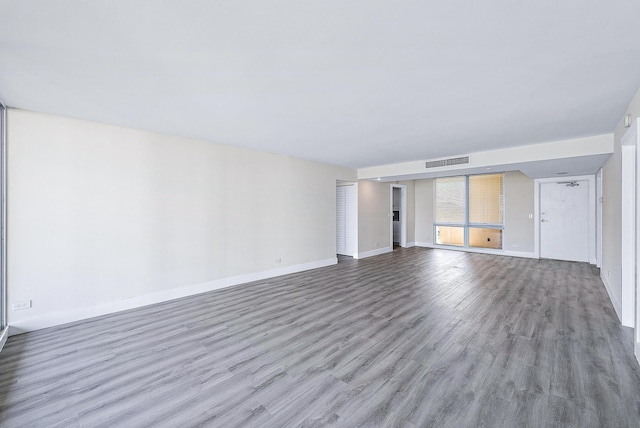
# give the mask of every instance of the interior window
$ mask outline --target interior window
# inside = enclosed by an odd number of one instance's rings
[[[504,213],[504,201],[503,180],[504,174],[489,174],[435,178],[434,204],[435,208],[435,244],[482,248],[502,249]]]

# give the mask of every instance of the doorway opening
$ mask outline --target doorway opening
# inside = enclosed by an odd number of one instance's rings
[[[390,196],[390,239],[393,249],[407,246],[407,189],[406,185],[392,184],[390,188],[391,193]]]

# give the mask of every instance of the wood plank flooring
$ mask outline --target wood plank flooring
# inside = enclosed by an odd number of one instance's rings
[[[362,260],[342,259],[338,265],[239,286],[10,338],[0,354],[0,426],[5,427],[289,427],[302,426],[379,427],[640,427],[640,370],[633,356],[631,330],[620,326],[596,269],[587,264],[515,258],[430,249],[412,248]]]

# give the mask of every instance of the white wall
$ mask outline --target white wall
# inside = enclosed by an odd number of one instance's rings
[[[33,300],[32,309],[9,312],[9,323],[18,332],[214,288],[250,279],[335,263],[335,187],[337,179],[355,180],[355,170],[212,143],[18,110],[9,110],[8,115],[8,301]]]
[[[621,208],[622,204],[621,189],[622,174],[621,151],[621,139],[627,130],[624,126],[624,115],[631,114],[634,120],[640,116],[640,88],[630,103],[623,116],[617,124],[614,135],[614,153],[604,165],[602,177],[603,185],[603,203],[602,208],[603,224],[602,255],[601,276],[617,312],[620,316],[622,291],[621,284],[621,241],[622,237],[621,222]]]

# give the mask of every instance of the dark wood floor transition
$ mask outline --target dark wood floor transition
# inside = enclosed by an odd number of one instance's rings
[[[412,248],[362,260],[346,259],[334,266],[245,285],[10,338],[0,356],[0,425],[4,427],[102,426],[106,427],[189,426],[249,427],[318,426],[487,427],[551,427],[566,426],[639,427],[640,415],[640,371],[633,355],[631,329],[621,328],[596,270],[587,264],[514,258],[449,251]]]

